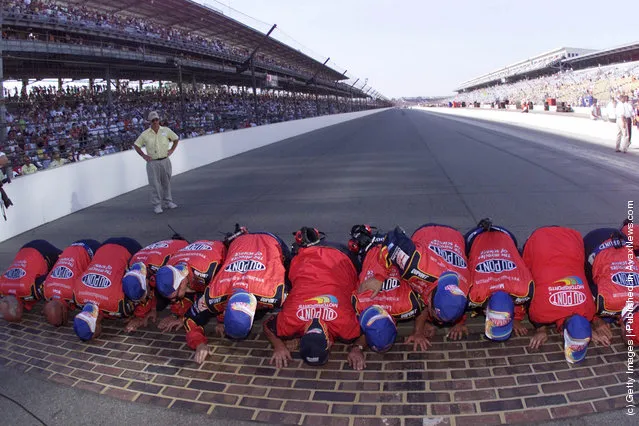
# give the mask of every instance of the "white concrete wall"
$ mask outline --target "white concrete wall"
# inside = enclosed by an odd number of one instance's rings
[[[564,136],[571,137],[593,143],[614,147],[617,129],[615,124],[599,120],[595,121],[583,116],[574,116],[570,113],[561,114],[525,113],[518,111],[509,111],[479,108],[416,108],[421,110],[454,116],[486,120],[539,130]]]
[[[0,241],[4,241],[23,232],[77,211],[144,186],[148,184],[144,162],[133,150],[81,162],[15,179],[11,184],[4,186],[14,205],[7,210],[8,221],[0,224]],[[171,158],[174,175],[178,174],[257,148],[328,126],[373,114],[385,110],[377,110],[333,115],[292,121],[244,129],[184,140]]]

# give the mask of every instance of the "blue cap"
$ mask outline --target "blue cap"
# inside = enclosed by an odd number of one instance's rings
[[[95,333],[99,310],[98,306],[92,303],[87,303],[84,307],[81,312],[74,317],[73,327],[74,331],[79,338],[84,341],[88,341],[92,339]]]
[[[397,336],[397,329],[394,321],[390,314],[383,308],[377,305],[373,305],[365,309],[360,316],[359,321],[365,336],[367,344],[374,352],[384,352],[391,348]]]
[[[143,262],[139,262],[132,265],[129,271],[124,276],[122,279],[122,283],[123,291],[127,298],[133,301],[138,301],[144,298],[147,293],[147,271],[146,266]]]
[[[459,276],[454,272],[450,271],[446,271],[439,277],[433,300],[433,308],[439,321],[447,323],[456,321],[465,311],[467,303],[467,296],[459,286]]]
[[[177,290],[182,282],[188,275],[188,266],[184,263],[179,263],[175,266],[167,265],[162,267],[157,271],[155,276],[156,282],[156,287],[159,293],[166,298],[170,298],[173,293]]]
[[[584,317],[580,315],[573,315],[564,321],[564,350],[566,361],[570,363],[577,363],[583,360],[586,355],[588,345],[592,335],[590,322]]]
[[[232,296],[229,299],[224,314],[224,330],[226,335],[234,339],[242,339],[247,337],[252,327],[255,313],[257,306],[257,301],[254,295],[240,289],[236,289]]]
[[[494,341],[506,341],[510,336],[513,329],[514,307],[514,303],[511,296],[507,293],[503,291],[497,291],[490,296],[486,309],[485,332],[486,337]]]
[[[318,319],[313,319],[311,323],[308,327],[305,333],[300,340],[300,356],[306,364],[313,366],[324,365],[328,360],[329,352],[328,345],[329,339],[327,331],[324,324]]]

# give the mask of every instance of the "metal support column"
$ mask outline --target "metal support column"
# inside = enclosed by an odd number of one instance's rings
[[[251,71],[252,83],[254,103],[254,110],[255,124],[259,126],[260,124],[260,120],[258,104],[256,89],[256,82],[255,73],[254,60],[255,59],[251,58],[250,65]]]

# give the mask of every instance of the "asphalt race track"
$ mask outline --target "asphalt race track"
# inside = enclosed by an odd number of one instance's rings
[[[563,224],[584,233],[601,226],[619,226],[627,216],[627,204],[639,195],[638,142],[625,154],[614,153],[613,134],[608,147],[493,123],[491,129],[420,111],[394,109],[302,135],[176,176],[172,181],[174,198],[180,208],[154,216],[145,187],[52,222],[0,244],[0,264],[4,269],[21,245],[39,237],[63,248],[76,239],[130,236],[145,244],[171,236],[167,223],[189,239],[216,239],[239,222],[252,230],[268,230],[292,243],[292,232],[302,226],[314,226],[327,233],[329,239],[345,242],[352,224],[369,223],[385,229],[399,224],[410,233],[421,224],[435,222],[453,226],[464,232],[486,216],[513,231],[521,245],[536,226]],[[296,363],[289,373],[268,367],[268,344],[259,336],[238,345],[211,338],[216,356],[201,368],[188,360],[189,353],[180,334],[161,337],[155,329],[129,337],[118,327],[107,327],[104,337],[87,349],[75,339],[69,326],[55,331],[35,313],[17,326],[0,321],[0,367],[32,372],[51,381],[128,400],[239,420],[315,424],[373,424],[373,417],[384,418],[378,424],[483,424],[542,421],[616,410],[625,406],[624,349],[618,337],[610,348],[590,348],[587,360],[576,369],[564,362],[559,336],[553,335],[541,352],[528,353],[527,338],[515,338],[503,345],[482,341],[479,323],[471,328],[471,336],[460,343],[447,342],[441,330],[430,353],[416,354],[400,343],[386,356],[369,356],[370,369],[360,374],[345,367],[345,349],[336,349],[330,364],[318,372]],[[73,418],[55,417],[45,404],[39,409],[47,424],[74,424]],[[608,415],[600,424],[627,424],[629,417]],[[136,410],[134,405],[103,398],[119,410]],[[37,342],[38,350],[24,356],[32,342]],[[143,350],[154,340],[155,352]],[[156,423],[165,419],[158,409]],[[217,388],[202,384],[217,381]],[[11,407],[0,399],[2,409]]]

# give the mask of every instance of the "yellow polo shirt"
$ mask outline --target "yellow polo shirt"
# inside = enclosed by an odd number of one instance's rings
[[[150,127],[141,134],[135,142],[135,145],[141,148],[145,146],[147,155],[154,159],[164,158],[168,156],[169,143],[179,140],[178,136],[169,128],[167,127],[160,126],[157,133]]]
[[[26,164],[22,166],[22,170],[21,171],[23,175],[32,174],[36,172],[37,172],[37,167],[32,163],[28,165],[26,165]]]

